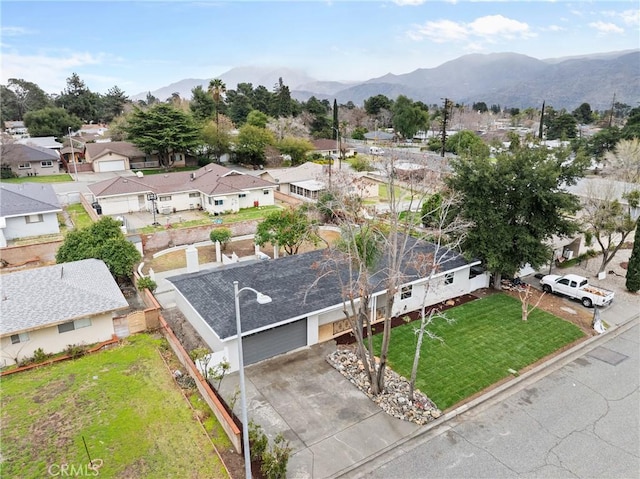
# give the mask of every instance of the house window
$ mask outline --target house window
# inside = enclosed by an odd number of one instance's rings
[[[412,287],[411,285],[409,286],[405,286],[401,288],[401,298],[402,300],[406,299],[411,298],[412,294]]]
[[[53,162],[51,161],[41,161],[41,166],[42,168],[46,168],[53,167]]]
[[[159,201],[171,201],[172,197],[170,195],[168,196],[161,196],[159,197]]]
[[[189,198],[198,198],[200,197],[200,193],[194,192],[196,193],[189,193]]]
[[[29,341],[29,337],[28,333],[19,333],[21,334],[17,334],[11,335],[11,344],[16,344],[23,343]]]
[[[444,284],[447,285],[452,284],[454,280],[454,273],[448,273],[445,275]]]
[[[239,196],[239,198],[246,198],[247,195],[245,193],[241,193],[237,196]]]
[[[91,326],[91,319],[85,318],[69,322],[58,325],[58,329],[59,333],[67,332],[82,328]]]
[[[43,222],[43,215],[41,214],[36,214],[34,215],[29,215],[25,217],[26,219],[26,224],[35,223]]]
[[[214,200],[214,205],[217,206],[222,206],[224,202],[225,201],[221,199],[218,199]]]
[[[24,163],[18,164],[18,169],[30,169],[31,167],[31,166],[30,162],[26,162]]]

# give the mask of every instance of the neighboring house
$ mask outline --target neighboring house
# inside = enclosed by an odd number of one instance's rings
[[[128,303],[103,261],[94,258],[79,261],[26,270],[2,275],[2,299],[0,308],[2,319],[0,323],[0,342],[1,348],[0,365],[11,365],[25,358],[32,357],[35,350],[41,348],[46,353],[60,353],[69,345],[90,344],[111,339],[114,334],[113,318],[115,312],[128,308]]]
[[[328,139],[320,139],[312,141],[315,150],[311,153],[318,153],[324,156],[330,156],[335,159],[339,157],[340,153],[338,149],[338,143],[336,140]],[[345,144],[342,140],[339,147],[345,150],[345,157],[351,157],[355,155],[355,149]]]
[[[25,126],[23,121],[4,121],[5,132],[12,136],[17,136],[21,137],[24,135],[28,135],[28,130]]]
[[[79,134],[83,136],[88,135],[93,135],[97,137],[103,137],[110,130],[106,124],[85,124],[76,132],[73,134]]]
[[[0,183],[0,247],[6,247],[8,240],[52,234],[60,233],[57,213],[63,211],[53,188],[50,184],[30,183],[12,184]]]
[[[328,172],[327,166],[311,162],[307,162],[298,166],[294,167],[278,169],[271,169],[260,172],[259,177],[263,179],[277,184],[280,192],[284,194],[291,194],[291,184],[313,180],[318,180],[326,176]]]
[[[1,146],[1,164],[3,169],[9,169],[16,175],[21,177],[47,175],[60,174],[60,157],[57,151],[30,144],[15,143],[3,143]]]
[[[233,282],[238,280],[240,288],[249,287],[273,298],[271,303],[258,305],[254,294],[247,290],[240,295],[244,364],[251,364],[281,354],[336,338],[350,330],[348,321],[344,317],[341,285],[336,272],[324,274],[317,265],[323,261],[326,249],[276,259],[245,262],[173,277],[167,279],[175,286],[175,303],[215,354],[221,352],[231,365],[231,370],[238,370],[237,335],[235,315]],[[404,283],[397,294],[392,315],[396,316],[420,309],[423,301],[430,305],[469,293],[488,284],[486,274],[476,276],[470,269],[480,261],[468,262],[462,255],[448,254],[440,272],[435,275],[427,294],[426,279],[417,273],[412,264],[417,255],[434,253],[434,245],[420,241],[414,245],[414,252],[403,257]],[[387,292],[382,285],[384,278],[375,276],[372,280],[373,294],[370,305],[371,316],[381,322]],[[346,269],[339,273],[346,279]],[[378,271],[386,271],[381,265]]]
[[[54,150],[58,152],[63,148],[63,144],[57,141],[54,136],[50,136],[46,137],[30,137],[18,139],[16,142],[20,144],[30,145],[38,147],[47,149]]]
[[[236,212],[243,208],[274,205],[274,192],[276,185],[255,176],[244,174],[216,164],[209,164],[195,171],[139,176],[118,177],[89,185],[94,201],[99,203],[103,214],[111,215],[142,211],[153,211],[153,203],[150,195],[155,195],[155,207],[160,214],[195,209],[202,209],[212,214],[219,214],[227,212]]]
[[[131,164],[140,164],[139,168],[152,167],[157,167],[159,162],[149,162],[145,153],[129,142],[122,141],[120,142],[86,143],[84,153],[85,161],[91,164],[94,172],[102,172],[123,171],[131,169]]]

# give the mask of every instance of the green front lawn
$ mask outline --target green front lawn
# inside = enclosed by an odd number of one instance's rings
[[[51,183],[70,182],[74,179],[68,174],[59,174],[57,175],[46,175],[14,178],[2,179],[0,181],[7,183],[23,183],[27,182],[36,183]]]
[[[440,409],[444,410],[509,376],[509,369],[519,371],[565,346],[583,337],[584,333],[576,326],[541,310],[532,311],[527,322],[521,320],[521,305],[519,301],[504,294],[496,294],[447,310],[446,315],[456,321],[452,325],[438,318],[427,329],[442,338],[444,342],[424,338],[416,383],[416,387],[428,396]],[[389,364],[392,369],[406,378],[410,379],[417,338],[414,332],[421,324],[417,321],[393,329],[389,351]],[[374,340],[378,351],[381,341],[380,335],[375,335]]]
[[[211,443],[194,417],[197,413],[192,410],[175,383],[158,350],[162,342],[145,335],[136,335],[120,346],[76,359],[8,376],[2,379],[1,407],[2,461],[0,465],[0,477],[41,478],[59,474],[61,465],[66,464],[79,468],[88,463],[83,437],[93,460],[102,460],[99,478],[128,477],[144,478],[191,477],[223,478],[228,476]],[[231,448],[228,439],[222,434],[213,440],[221,450]],[[205,424],[209,427],[214,427],[209,418]],[[90,469],[87,475],[97,475]]]

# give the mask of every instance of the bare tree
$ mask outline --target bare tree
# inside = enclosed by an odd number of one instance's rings
[[[388,207],[383,211],[365,211],[361,195],[364,189],[358,181],[347,173],[337,174],[334,178],[330,204],[325,203],[319,207],[331,210],[331,215],[341,228],[341,240],[335,248],[328,249],[322,264],[318,265],[321,278],[327,275],[337,278],[342,289],[343,313],[350,326],[356,340],[357,353],[369,380],[372,394],[377,395],[384,391],[384,382],[391,337],[392,319],[402,314],[394,307],[402,285],[420,279],[431,279],[439,273],[442,264],[457,256],[456,248],[461,239],[456,235],[463,229],[460,222],[451,220],[450,215],[440,215],[448,230],[436,228],[428,231],[420,226],[419,206],[427,191],[436,188],[432,181],[439,176],[426,169],[422,175],[413,175],[400,184],[397,183],[394,165],[395,157],[387,158],[385,184],[388,196]],[[377,359],[374,350],[372,336],[374,322],[382,323],[381,345]],[[453,202],[444,202],[445,208],[450,207]]]
[[[523,288],[518,289],[518,296],[520,300],[521,304],[522,314],[522,320],[527,322],[529,314],[535,310],[539,305],[545,293],[543,292],[539,297],[535,304],[531,308],[531,301],[533,294],[533,289],[528,284]]]
[[[638,222],[637,210],[640,203],[640,189],[620,193],[619,185],[609,180],[590,184],[583,202],[583,214],[582,221],[586,233],[594,238],[598,244],[602,253],[602,260],[599,272],[605,272],[607,265],[612,261],[616,254],[622,247],[630,233],[634,231]],[[626,200],[626,204],[622,200]]]
[[[626,182],[633,183],[640,183],[640,139],[635,138],[628,140],[620,140],[615,146],[614,151],[608,151],[605,155],[605,160],[608,164],[608,168],[616,179]]]

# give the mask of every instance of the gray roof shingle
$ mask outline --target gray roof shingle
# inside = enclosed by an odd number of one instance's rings
[[[97,197],[102,197],[131,194],[145,192],[154,192],[158,194],[192,191],[199,191],[210,196],[236,193],[245,190],[264,188],[276,188],[274,184],[252,175],[242,174],[216,164],[210,164],[192,172],[178,172],[145,176],[141,178],[133,177],[118,177],[89,185],[89,189]]]
[[[128,303],[103,261],[95,259],[87,259],[79,261],[38,268],[1,275],[0,280],[2,286],[0,334],[5,335],[36,329],[107,312],[128,308]]]
[[[27,183],[16,184],[0,183],[0,216],[5,217],[19,216],[49,212],[57,212],[62,210],[54,190],[51,184]]]
[[[341,283],[335,272],[322,276],[318,265],[325,257],[326,249],[270,260],[262,260],[239,263],[219,268],[175,276],[168,279],[189,302],[222,340],[236,336],[235,309],[233,293],[233,281],[239,281],[239,287],[250,287],[272,297],[273,302],[263,305],[258,305],[252,292],[240,294],[240,303],[243,333],[263,329],[288,320],[335,306],[342,301]],[[412,265],[417,254],[428,254],[434,251],[433,244],[421,242],[403,260],[404,282],[405,284],[420,278]],[[446,253],[445,270],[469,264],[461,255]],[[385,290],[381,281],[372,287],[378,292]],[[377,266],[376,271],[385,271],[384,266]],[[346,279],[346,269],[340,273]],[[378,280],[383,273],[377,273]]]

